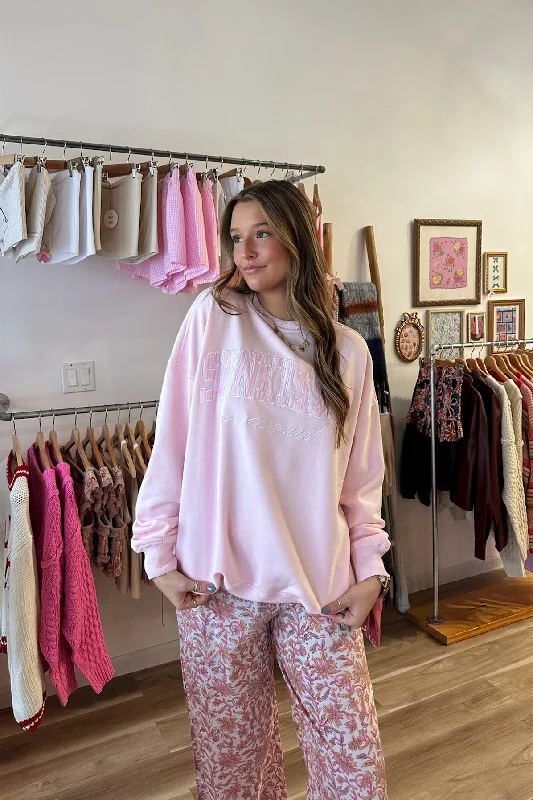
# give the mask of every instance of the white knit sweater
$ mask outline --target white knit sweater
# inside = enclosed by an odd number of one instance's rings
[[[528,550],[528,525],[522,474],[522,465],[518,457],[518,450],[515,438],[515,424],[511,403],[508,393],[502,384],[490,376],[484,379],[496,392],[500,400],[502,416],[502,434],[501,438],[504,480],[504,486],[502,495],[508,514],[508,544],[500,553],[504,568],[509,577],[525,577],[525,562]],[[521,427],[522,404],[520,398],[520,409],[515,402],[515,414],[520,414],[520,437]],[[518,432],[518,420],[516,420],[516,428]]]
[[[26,731],[35,730],[41,721],[44,712],[45,696],[45,683],[38,643],[39,595],[35,550],[29,512],[28,466],[12,469],[12,455],[0,465],[0,566],[2,578],[0,585],[1,636],[0,652],[7,652],[13,711],[16,720]]]

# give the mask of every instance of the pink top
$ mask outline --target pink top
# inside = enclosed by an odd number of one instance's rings
[[[336,430],[322,400],[313,366],[313,344],[302,353],[287,346],[246,297],[229,291],[230,299],[243,313],[228,315],[214,301],[210,290],[204,290],[194,302],[178,335],[165,376],[158,416],[158,435],[139,495],[131,547],[145,554],[145,568],[150,579],[177,568],[193,579],[209,581],[243,599],[280,603],[300,602],[313,614],[346,591],[355,582],[386,573],[382,559],[390,544],[380,515],[384,469],[379,416],[372,375],[372,361],[364,340],[350,328],[334,322],[344,378],[351,400],[344,441],[337,450],[335,443]],[[302,336],[298,323],[275,320],[286,339],[301,344]]]
[[[181,178],[181,191],[183,199],[185,222],[187,265],[185,275],[188,280],[193,279],[208,272],[210,264],[208,254],[203,216],[202,200],[198,186],[194,170],[190,167]]]
[[[64,588],[65,600],[62,622],[62,631],[72,650],[72,661],[89,682],[95,692],[100,693],[105,685],[114,675],[114,669],[106,648],[99,612],[93,576],[86,551],[83,544],[75,492],[69,465],[63,462],[56,465],[55,470],[63,513],[63,530],[65,565],[65,579]]]
[[[70,648],[61,630],[61,623],[63,612],[64,582],[64,558],[61,507],[54,469],[43,469],[39,451],[33,444],[28,451],[28,463],[30,470],[30,513],[35,543],[38,570],[40,581],[41,602],[39,644],[41,652],[50,669],[50,678],[56,689],[61,704],[65,706],[70,695],[77,687],[73,664],[70,658]]]
[[[220,274],[220,267],[218,253],[218,229],[212,191],[213,180],[205,177],[201,184],[200,189],[205,235],[205,240],[207,249],[209,268],[207,272],[194,279],[194,286],[196,287],[201,284],[210,283],[214,282]]]

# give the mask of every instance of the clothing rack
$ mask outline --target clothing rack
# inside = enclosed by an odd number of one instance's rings
[[[25,419],[40,419],[46,417],[71,416],[75,416],[94,413],[106,413],[110,411],[128,411],[138,409],[157,408],[159,400],[151,400],[142,402],[138,401],[131,403],[115,403],[104,405],[87,406],[28,411],[8,413],[4,412],[0,412],[0,421],[8,422]]]
[[[129,156],[133,154],[146,156],[152,158],[156,157],[185,160],[219,163],[221,168],[225,164],[271,169],[274,173],[276,169],[286,170],[288,179],[294,182],[326,172],[323,165],[313,165],[230,157],[226,156],[182,152],[166,149],[157,149],[119,145],[96,143],[82,141],[55,139],[49,139],[40,137],[22,136],[0,133],[0,139],[4,145],[8,142],[20,145],[21,149],[23,144],[37,145],[43,147],[43,157],[47,147],[54,147],[79,150],[82,156],[83,150],[125,154]],[[288,175],[289,171],[294,171],[294,175],[290,177]]]
[[[533,338],[524,338],[505,342],[497,341],[475,342],[459,342],[443,345],[431,345],[430,350],[430,431],[431,443],[430,447],[431,457],[431,507],[433,558],[433,590],[432,613],[422,618],[425,607],[411,610],[407,616],[414,622],[436,638],[448,644],[486,631],[472,628],[474,632],[466,633],[455,638],[439,637],[438,626],[446,625],[447,621],[439,612],[439,587],[438,518],[437,488],[436,471],[436,418],[437,414],[436,403],[435,378],[436,356],[442,351],[454,349],[476,349],[491,346],[499,348],[533,343]],[[499,620],[492,619],[490,626],[485,629],[490,630],[533,615],[533,597],[526,605],[518,603],[521,607],[521,614],[515,618],[503,617]],[[507,580],[527,582],[529,594],[533,588],[533,581],[521,578]],[[470,593],[471,597],[477,601],[480,590]],[[456,616],[454,622],[460,622]],[[463,595],[464,599],[470,595]]]

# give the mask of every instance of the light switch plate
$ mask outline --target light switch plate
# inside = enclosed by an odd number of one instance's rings
[[[95,384],[94,361],[88,361],[84,362],[69,362],[61,364],[62,390],[64,394],[69,393],[86,392],[95,390]]]

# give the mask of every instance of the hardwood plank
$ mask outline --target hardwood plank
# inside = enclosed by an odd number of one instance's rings
[[[487,677],[504,667],[527,658],[533,653],[533,630],[527,630],[527,636],[515,626],[511,629],[504,629],[491,635],[498,634],[497,638],[489,638],[490,634],[448,648],[443,656],[411,669],[402,670],[374,680],[374,689],[376,698],[382,706],[391,710],[407,706],[438,694],[480,677]]]
[[[112,797],[125,799],[131,796],[123,792],[118,778],[137,765],[147,765],[151,759],[171,760],[156,727],[152,725],[134,733],[126,733],[118,739],[105,742],[100,740],[87,747],[79,747],[67,753],[60,747],[56,750],[50,748],[47,760],[31,760],[19,761],[15,770],[6,770],[3,765],[1,787],[5,797],[15,797],[19,800],[50,800],[92,798]],[[115,794],[102,795],[96,792],[95,787],[100,778]],[[173,789],[174,795],[179,787],[175,782]]]
[[[533,749],[531,745],[531,728],[533,721],[533,709],[516,706],[501,708],[482,723],[477,719],[469,721],[440,738],[438,742],[417,743],[415,747],[404,750],[389,758],[387,762],[389,787],[391,800],[474,800],[531,800],[532,793],[531,778],[533,771]]]
[[[62,707],[56,695],[47,698],[45,712],[40,729],[56,722],[80,716],[101,708],[107,708],[119,703],[126,702],[136,697],[141,697],[141,693],[136,684],[132,675],[126,675],[115,678],[107,684],[98,696],[90,686],[80,687],[69,699],[67,706]],[[0,739],[17,734],[26,735],[14,719],[11,708],[0,710]]]
[[[281,744],[283,752],[290,751],[298,749],[299,744],[296,732],[296,728],[290,712],[286,713],[280,714],[279,719]]]

